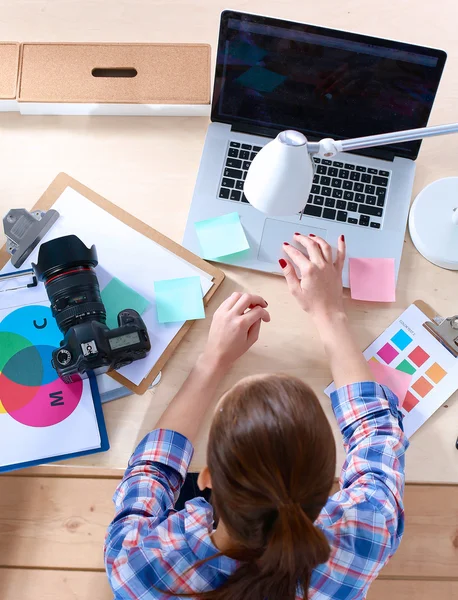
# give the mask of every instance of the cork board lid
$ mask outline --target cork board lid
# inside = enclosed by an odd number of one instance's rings
[[[15,42],[5,42],[0,44],[0,63],[1,67],[0,72],[0,99],[12,99],[16,98],[16,93],[18,76],[19,62],[20,44]]]
[[[210,46],[206,44],[140,44],[24,43],[22,50],[22,62],[18,97],[19,101],[38,102],[140,103],[165,104],[210,104]]]

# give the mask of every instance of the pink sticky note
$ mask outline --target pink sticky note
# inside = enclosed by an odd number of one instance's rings
[[[368,364],[377,383],[387,386],[398,398],[400,407],[403,403],[412,380],[412,375],[408,374],[404,372],[382,364],[375,360],[371,359]]]
[[[395,263],[393,258],[349,258],[349,267],[351,298],[357,300],[384,302],[395,302]]]

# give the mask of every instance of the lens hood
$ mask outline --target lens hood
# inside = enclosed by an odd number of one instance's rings
[[[40,246],[37,264],[32,263],[32,266],[38,279],[45,282],[51,277],[60,273],[76,267],[97,267],[98,261],[95,244],[90,249],[75,235],[68,235],[57,238],[44,243]]]

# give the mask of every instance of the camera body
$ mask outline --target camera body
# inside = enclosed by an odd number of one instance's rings
[[[61,378],[68,383],[73,381],[83,373],[90,371],[100,374],[110,369],[116,370],[146,356],[150,348],[148,333],[144,323],[139,314],[131,309],[127,309],[118,314],[118,328],[110,330],[105,324],[95,320],[80,323],[68,329],[60,346],[52,354],[52,364]]]
[[[140,315],[135,310],[127,308],[118,314],[118,328],[110,330],[106,324],[106,312],[100,294],[99,284],[94,268],[98,263],[95,245],[88,249],[77,236],[71,235],[52,240],[41,245],[37,264],[32,265],[39,280],[44,282],[53,315],[64,336],[59,348],[53,351],[52,364],[58,374],[65,382],[70,383],[90,372],[98,374],[111,370],[116,370],[146,356],[151,348],[150,342],[146,326]]]

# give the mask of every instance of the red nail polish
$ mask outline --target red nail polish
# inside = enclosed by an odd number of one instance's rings
[[[344,242],[345,241],[345,237],[343,234],[340,236],[342,241]]]
[[[284,245],[288,246],[291,245],[287,242],[283,242]]]
[[[283,259],[279,259],[279,263],[281,267],[281,268],[285,268],[287,266],[287,262]]]
[[[299,233],[297,232],[296,231],[294,235],[298,236],[302,234]]]
[[[311,233],[310,235],[309,233],[309,237],[316,237],[316,235]]]

